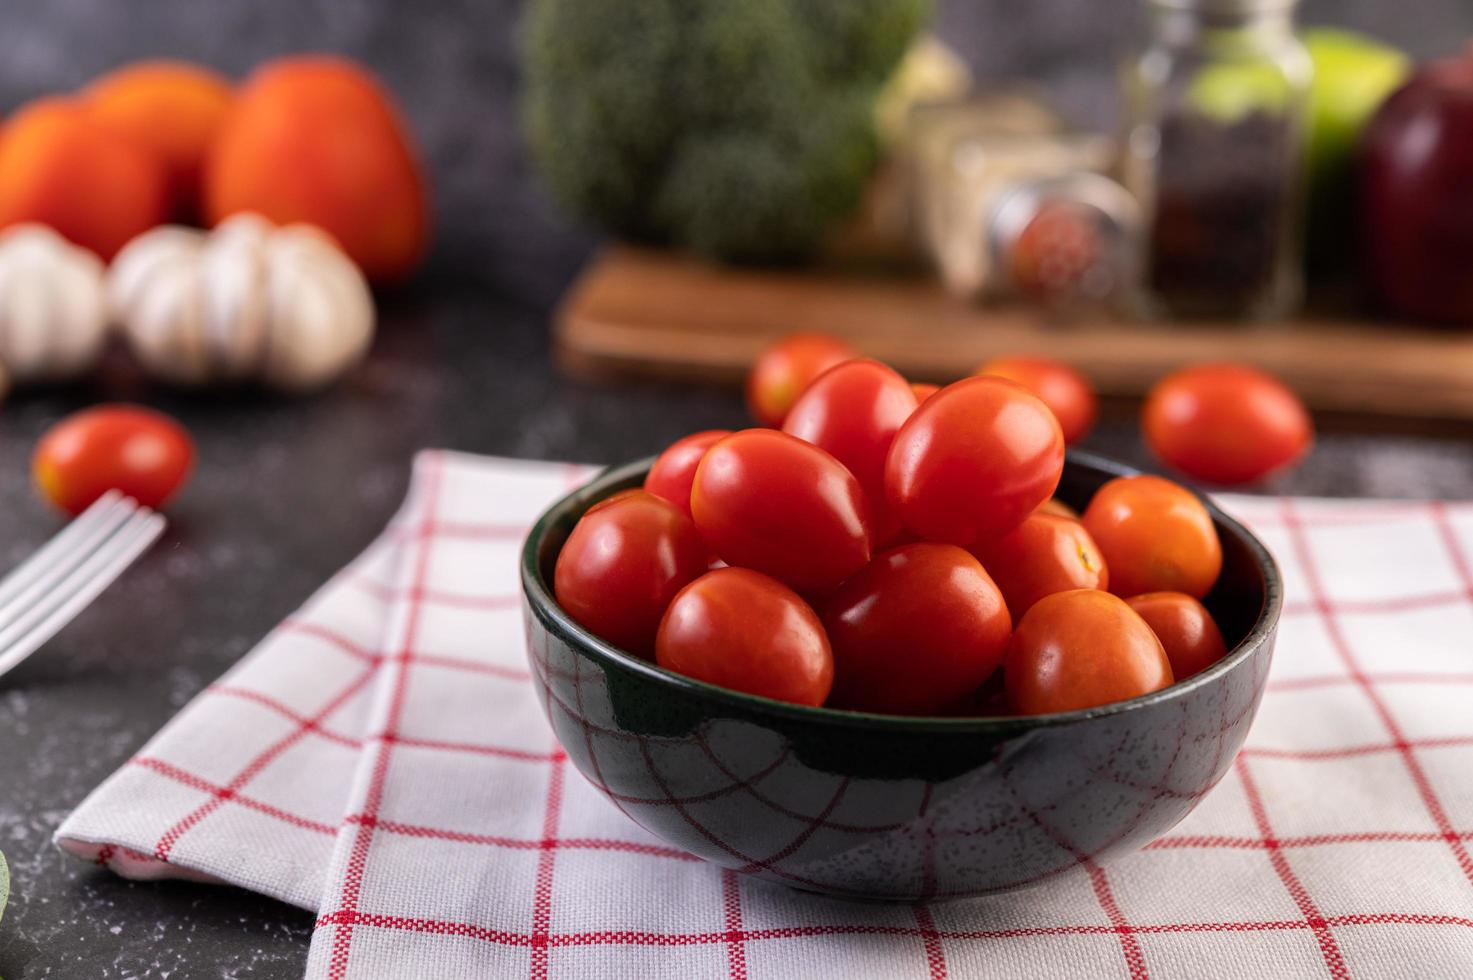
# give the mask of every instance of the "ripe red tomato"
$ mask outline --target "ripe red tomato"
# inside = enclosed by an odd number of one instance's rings
[[[645,490],[676,505],[689,516],[691,490],[696,468],[710,446],[732,432],[718,429],[699,432],[679,439],[664,450],[656,459],[644,481]]]
[[[1039,356],[1014,356],[994,359],[982,365],[975,373],[1006,378],[1025,387],[1043,401],[1058,418],[1066,443],[1072,445],[1083,439],[1094,426],[1098,415],[1098,401],[1093,387],[1083,374],[1071,366],[1050,358]]]
[[[1043,402],[1017,384],[993,377],[973,377],[948,386],[922,404],[896,435],[886,461],[886,491],[901,523],[924,538],[970,547],[1008,532],[1052,495],[1061,477],[1064,460],[1064,443],[1058,422]]]
[[[1153,630],[1168,656],[1175,679],[1181,680],[1200,672],[1227,655],[1226,644],[1219,628],[1209,612],[1196,598],[1179,592],[1153,592],[1130,597],[1127,602]]]
[[[1020,619],[1031,606],[1046,595],[1079,589],[1107,589],[1109,577],[1106,564],[1089,532],[1077,520],[1037,511],[1006,535],[978,548],[976,555],[1001,588],[1014,621]]]
[[[656,662],[669,670],[729,689],[798,704],[818,706],[828,697],[833,678],[834,664],[829,642],[817,615],[802,598],[781,583],[761,573],[743,568],[722,568],[709,572],[689,584],[676,596],[660,624],[656,644]]]
[[[1260,370],[1241,364],[1218,363],[1193,366],[1169,375],[1152,389],[1143,407],[1142,426],[1149,445],[1164,461],[1192,477],[1219,484],[1237,484],[1255,481],[1300,459],[1313,446],[1313,423],[1301,400],[1276,378]]]
[[[70,415],[49,429],[38,443],[32,461],[33,479],[46,498],[66,513],[79,514],[110,489],[116,489],[149,507],[160,508],[181,488],[192,468],[195,454],[194,445],[187,431],[171,417],[137,405],[101,405]]]
[[[1038,601],[1020,621],[1009,644],[1004,665],[1004,678],[1010,704],[1019,714],[1032,715],[1078,710],[1132,698],[1169,686],[1173,681],[1171,666],[1160,642],[1145,621],[1117,596],[1097,590],[1079,590],[1054,594]]]
[[[834,650],[835,672],[832,706],[889,714],[934,714],[970,701],[977,689],[1001,663],[1012,625],[1001,593],[977,559],[959,547],[923,542],[886,551],[846,582],[825,602],[823,619]]]
[[[711,555],[691,520],[675,506],[642,490],[632,490],[590,508],[576,525],[559,554],[554,571],[554,593],[559,604],[575,621],[611,644],[642,657],[651,656],[659,622],[676,593],[707,570]]]
[[[1055,497],[1051,497],[1040,505],[1034,513],[1051,514],[1073,520],[1080,520],[1080,515],[1076,510]]]
[[[1081,519],[1102,553],[1110,572],[1110,589],[1117,595],[1128,596],[1155,591],[1180,591],[1201,599],[1218,579],[1222,563],[1221,543],[1207,510],[1196,496],[1176,483],[1157,476],[1145,475],[1116,478],[1098,489]]]
[[[932,383],[914,382],[911,385],[911,389],[916,399],[918,404],[923,402],[939,391],[941,386]]]
[[[762,571],[805,594],[823,595],[869,562],[872,540],[864,493],[855,477],[827,452],[785,433],[764,429],[748,429],[729,436],[710,447],[697,469],[691,496],[694,522],[718,556],[729,564]]]
[[[857,356],[856,351],[846,343],[834,337],[820,333],[795,333],[782,338],[765,349],[756,360],[747,379],[746,394],[749,409],[759,424],[780,428],[793,404],[812,381],[829,368]]]
[[[849,469],[865,492],[875,541],[886,541],[899,531],[900,527],[884,493],[885,458],[897,432],[918,406],[906,379],[885,365],[873,360],[852,360],[835,366],[814,380],[794,404],[781,430],[823,449]]]

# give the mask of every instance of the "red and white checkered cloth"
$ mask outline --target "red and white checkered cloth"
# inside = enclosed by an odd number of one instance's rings
[[[310,978],[948,976],[1473,977],[1473,506],[1227,497],[1225,504],[1255,527],[1280,558],[1289,600],[1269,688],[1247,746],[1226,780],[1168,837],[1101,870],[1071,872],[1024,893],[921,907],[841,903],[738,877],[675,850],[636,827],[567,765],[537,706],[524,659],[515,558],[528,524],[548,502],[591,472],[581,467],[491,460],[437,452],[420,457],[409,501],[382,538],[184,711],[78,808],[57,832],[62,848],[133,878],[185,877],[238,884],[320,913],[307,973]]]

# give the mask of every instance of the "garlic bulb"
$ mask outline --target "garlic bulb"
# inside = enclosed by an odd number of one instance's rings
[[[107,337],[107,321],[103,290],[103,264],[91,251],[73,245],[47,226],[36,224],[19,224],[0,233],[0,364],[5,369],[0,374],[18,382],[69,378],[93,367],[100,357]]]
[[[374,328],[374,305],[363,275],[327,235],[308,225],[275,226],[254,214],[233,216],[209,233],[176,226],[160,227],[137,237],[117,255],[108,274],[107,295],[112,314],[144,368],[168,380],[186,384],[254,380],[289,391],[316,388],[339,376],[366,353]]]

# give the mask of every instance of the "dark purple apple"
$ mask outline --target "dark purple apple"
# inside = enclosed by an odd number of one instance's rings
[[[1473,326],[1473,52],[1430,63],[1420,69],[1383,104],[1368,127],[1361,144],[1359,166],[1359,203],[1363,268],[1374,297],[1389,312],[1401,316]]]

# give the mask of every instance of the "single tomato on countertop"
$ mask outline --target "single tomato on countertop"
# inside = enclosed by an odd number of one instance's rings
[[[917,400],[903,377],[885,365],[873,360],[851,360],[833,367],[814,380],[794,404],[782,426],[782,431],[823,449],[850,470],[865,491],[875,542],[888,541],[901,529],[884,494],[886,456],[898,430],[916,410]]]
[[[748,376],[746,387],[746,398],[750,412],[759,424],[774,428],[781,427],[790,409],[810,383],[828,369],[858,356],[857,352],[845,342],[824,333],[794,333],[781,338],[763,350],[754,363]]]
[[[872,538],[864,491],[851,472],[827,452],[793,436],[769,429],[747,429],[726,437],[707,450],[696,471],[691,497],[694,522],[717,555],[729,564],[762,571],[805,595],[823,595],[865,565],[871,556]]]
[[[162,413],[135,405],[116,404],[98,406],[72,414],[51,427],[37,444],[32,463],[33,478],[44,496],[59,508],[72,515],[79,514],[107,491],[116,489],[148,507],[159,509],[183,486],[193,466],[195,451],[190,435],[177,421]]]
[[[1101,551],[1110,572],[1110,589],[1117,595],[1128,596],[1157,591],[1180,591],[1201,599],[1216,582],[1222,567],[1222,547],[1210,515],[1196,495],[1170,480],[1148,474],[1112,479],[1097,491],[1080,519]]]
[[[1009,644],[1004,665],[1004,680],[1010,705],[1020,714],[1031,715],[1080,710],[1132,698],[1169,686],[1174,680],[1169,660],[1154,632],[1134,610],[1116,595],[1096,590],[1078,590],[1053,594],[1038,601],[1018,623]]]
[[[1142,408],[1142,427],[1150,447],[1168,464],[1194,478],[1225,485],[1254,482],[1299,460],[1313,446],[1314,430],[1310,415],[1298,397],[1274,376],[1244,364],[1218,363],[1198,365],[1173,373],[1155,385]]]
[[[921,543],[901,546],[885,552],[844,583],[823,605],[823,620],[833,648],[835,675],[831,704],[835,707],[889,714],[936,714],[968,703],[1003,660],[1012,624],[997,585],[976,558],[961,548],[948,544]]]
[[[1013,356],[993,359],[977,369],[976,375],[1003,377],[1022,385],[1042,400],[1058,418],[1066,443],[1072,445],[1083,439],[1093,427],[1098,417],[1098,400],[1093,387],[1085,376],[1072,366],[1048,357],[1036,356]]]
[[[645,490],[674,504],[690,516],[691,489],[697,467],[708,448],[732,432],[729,430],[717,429],[699,432],[682,438],[673,443],[658,456],[647,475],[643,485]]]
[[[1210,613],[1196,598],[1179,592],[1153,592],[1130,597],[1126,601],[1147,623],[1159,639],[1171,663],[1174,677],[1181,680],[1200,672],[1225,656],[1227,649],[1222,633]]]
[[[581,517],[558,556],[554,573],[554,590],[557,601],[575,621],[609,643],[642,657],[653,655],[657,628],[669,604],[679,590],[705,572],[710,564],[710,552],[688,516],[669,502],[641,490],[629,489],[593,506]]]
[[[997,377],[973,377],[949,385],[920,405],[896,435],[886,460],[886,490],[891,504],[903,525],[923,538],[971,547],[1009,532],[1052,495],[1058,485],[1064,465],[1064,442],[1058,421],[1044,403],[1021,386]]]
[[[686,676],[737,691],[804,705],[821,706],[829,694],[835,668],[829,643],[817,614],[802,598],[777,580],[749,569],[728,567],[710,571],[690,583],[674,598],[660,624],[656,644],[656,663]]]

